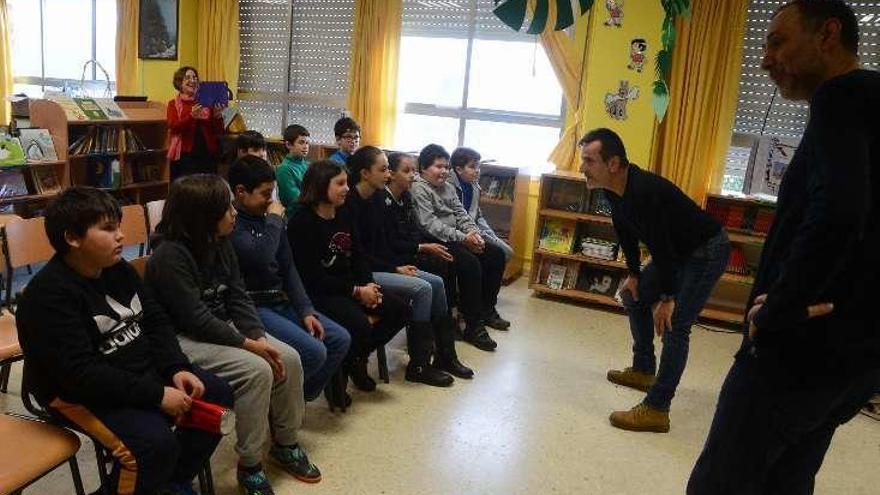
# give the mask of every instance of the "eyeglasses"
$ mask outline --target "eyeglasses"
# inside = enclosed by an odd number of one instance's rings
[[[359,141],[360,139],[360,135],[358,134],[345,134],[341,136],[341,139],[348,141]]]

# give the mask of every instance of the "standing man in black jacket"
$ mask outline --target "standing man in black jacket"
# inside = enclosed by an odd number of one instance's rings
[[[815,478],[837,426],[851,419],[877,388],[880,347],[876,308],[878,271],[876,257],[880,235],[875,199],[880,197],[880,73],[858,69],[858,24],[852,9],[841,0],[795,0],[777,11],[769,27],[763,65],[785,98],[810,102],[810,117],[802,139],[781,184],[775,221],[766,241],[747,316],[748,333],[723,386],[709,437],[689,481],[687,494],[812,494]]]
[[[664,178],[643,170],[628,161],[624,146],[619,136],[609,129],[594,129],[581,138],[582,171],[590,188],[602,188],[611,205],[613,225],[627,261],[628,275],[622,283],[620,291],[629,319],[633,342],[632,367],[609,371],[607,377],[610,382],[648,392],[646,398],[630,410],[613,412],[610,417],[611,424],[618,428],[634,431],[668,432],[669,428],[669,408],[687,361],[691,328],[728,263],[730,250],[728,238],[718,222],[701,209],[676,186]],[[651,261],[641,269],[639,241],[645,244],[651,255]],[[663,339],[663,350],[658,368],[654,350],[654,333]]]

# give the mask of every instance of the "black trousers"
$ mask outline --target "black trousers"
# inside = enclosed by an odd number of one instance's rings
[[[111,453],[115,462],[112,477],[111,492],[123,495],[152,495],[169,483],[189,483],[211,456],[222,436],[197,429],[174,428],[173,419],[163,413],[157,408],[153,410],[133,408],[89,408],[76,404],[54,404],[50,407],[54,413],[97,440]],[[225,381],[208,372],[196,368],[192,371],[206,385],[202,400],[231,407],[234,401],[232,389]]]
[[[880,370],[855,372],[842,376],[781,376],[773,371],[775,367],[766,363],[750,343],[746,343],[738,354],[721,390],[715,416],[703,451],[696,463],[687,486],[687,495],[808,495],[813,493],[815,478],[837,427],[853,418],[876,390],[880,380]]]
[[[368,309],[351,297],[345,296],[332,296],[313,299],[315,305],[318,310],[338,323],[350,333],[351,339],[348,361],[353,357],[362,358],[366,357],[379,346],[384,345],[394,337],[410,320],[411,310],[406,302],[383,291],[383,303],[376,308]],[[369,315],[375,315],[380,318],[374,327],[368,319]]]
[[[454,258],[453,264],[457,280],[458,292],[458,307],[468,325],[476,324],[482,319],[490,315],[495,309],[505,267],[505,261],[504,252],[494,244],[486,242],[484,251],[479,254],[473,253],[460,243],[448,243],[447,247]]]

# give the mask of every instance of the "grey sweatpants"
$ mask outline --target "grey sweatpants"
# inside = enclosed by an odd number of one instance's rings
[[[304,411],[303,374],[299,354],[292,348],[266,333],[269,344],[280,352],[285,368],[285,377],[275,383],[270,365],[263,358],[244,349],[195,341],[185,336],[178,336],[181,348],[193,364],[215,374],[229,383],[233,389],[235,398],[236,428],[237,440],[236,449],[242,466],[251,467],[262,462],[264,449],[271,431],[275,442],[282,445],[293,445],[302,422]]]

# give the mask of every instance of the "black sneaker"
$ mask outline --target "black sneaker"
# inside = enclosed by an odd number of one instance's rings
[[[432,365],[452,375],[457,378],[468,379],[472,379],[474,376],[474,371],[470,368],[461,363],[457,357],[447,358],[442,358],[438,356],[434,358]]]
[[[253,472],[239,468],[237,473],[237,477],[240,490],[243,495],[274,495],[274,492],[262,467],[258,467]]]
[[[497,310],[493,310],[488,316],[483,319],[483,324],[491,328],[504,331],[509,330],[511,323],[500,316]]]
[[[494,351],[498,344],[489,336],[484,326],[480,325],[471,328],[467,328],[464,333],[464,340],[481,350],[489,352]]]
[[[276,461],[289,473],[299,480],[308,483],[317,483],[321,481],[322,477],[318,467],[311,463],[303,449],[297,444],[290,446],[282,446],[275,444],[270,450],[269,455]]]

